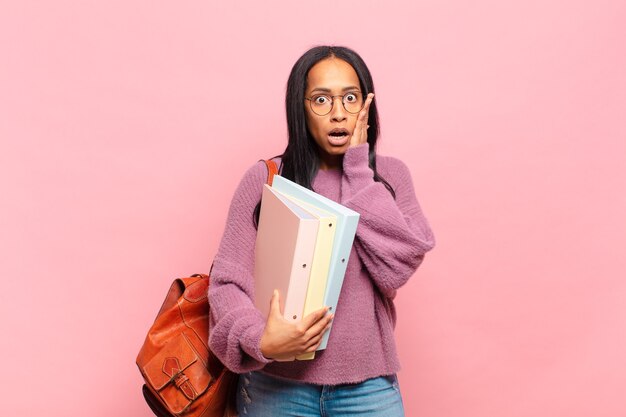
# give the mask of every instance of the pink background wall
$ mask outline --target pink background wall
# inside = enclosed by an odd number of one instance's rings
[[[0,10],[0,229],[2,396],[2,415],[37,416],[151,416],[138,390],[142,381],[133,361],[172,278],[208,269],[220,239],[230,198],[241,175],[255,160],[280,153],[285,147],[284,88],[291,65],[310,46],[323,43],[350,45],[364,57],[374,75],[382,123],[381,153],[402,158],[411,168],[420,202],[435,231],[438,243],[414,278],[399,292],[397,336],[403,367],[399,377],[409,417],[624,416],[626,377],[626,193],[626,3],[622,1],[379,1],[259,2],[67,1],[22,1],[4,2]]]

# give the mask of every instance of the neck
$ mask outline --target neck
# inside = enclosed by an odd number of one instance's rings
[[[343,159],[344,155],[340,154],[341,155],[319,155],[319,169],[324,170],[338,169],[342,167],[343,163]]]

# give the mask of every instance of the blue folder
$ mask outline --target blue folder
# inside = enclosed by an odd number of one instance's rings
[[[329,273],[324,300],[324,305],[329,306],[331,313],[336,311],[338,301],[356,232],[360,214],[348,208],[287,179],[279,175],[274,175],[272,187],[281,192],[321,208],[337,216],[336,229],[329,269]],[[318,350],[322,350],[326,348],[332,325],[324,335]]]

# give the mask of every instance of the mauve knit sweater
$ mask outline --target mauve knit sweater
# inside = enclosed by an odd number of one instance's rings
[[[405,164],[396,158],[377,155],[377,171],[395,190],[396,200],[382,183],[373,181],[373,172],[368,165],[368,144],[348,148],[341,168],[318,171],[312,185],[314,191],[359,213],[360,218],[326,350],[316,352],[315,359],[306,361],[279,362],[265,358],[259,349],[266,318],[254,307],[254,253],[256,230],[253,224],[253,210],[261,198],[262,188],[267,178],[267,168],[263,162],[257,162],[245,173],[234,194],[220,246],[214,260],[209,290],[210,316],[210,348],[227,367],[238,374],[258,369],[272,375],[298,381],[319,384],[357,383],[369,378],[392,374],[400,370],[393,332],[396,320],[393,300],[397,291],[414,273],[423,260],[426,252],[435,246],[434,236],[416,198],[410,174]]]

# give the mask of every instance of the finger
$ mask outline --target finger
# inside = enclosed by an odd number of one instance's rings
[[[307,341],[307,346],[311,347],[310,346],[315,344],[319,344],[325,333],[329,330],[331,326],[330,322],[329,321],[322,329],[322,330],[309,339],[308,343]]]
[[[364,119],[367,119],[368,113],[369,115],[369,110],[374,97],[374,95],[373,93],[369,93],[364,104],[361,114],[363,114]]]
[[[312,352],[317,351],[317,350],[321,343],[321,339],[316,343],[306,348],[303,352],[304,353],[308,353]]]
[[[320,336],[319,338],[316,338],[313,342],[313,340],[303,349],[303,353],[306,353],[314,351],[320,346],[322,339]]]
[[[317,310],[311,313],[305,317],[302,321],[303,328],[307,331],[312,326],[325,316],[328,311],[328,307],[324,307],[322,308]]]
[[[312,352],[317,350],[321,344],[322,340],[323,340],[323,336],[325,333],[330,327],[330,325],[328,325],[319,335],[311,339],[305,349],[305,352]]]
[[[274,290],[270,301],[270,310],[269,314],[270,316],[274,316],[279,315],[277,316],[282,316],[280,312],[280,297],[279,292],[278,290]]]
[[[368,122],[368,118],[369,108],[365,106],[364,106],[360,113],[359,114],[359,118],[358,116],[357,123],[361,126],[366,125]]]
[[[366,142],[367,138],[367,132],[365,127],[367,124],[367,112],[362,109],[357,119],[351,140],[351,145],[355,146]]]
[[[309,352],[317,349],[317,348],[321,343],[323,335],[323,332],[318,335],[310,339],[310,340],[303,344],[303,349],[301,349],[305,352]]]
[[[362,120],[361,122],[361,117],[359,116],[356,123],[351,139],[351,145],[355,146],[360,144],[363,143],[363,135],[364,129],[362,128],[363,124]]]
[[[308,329],[306,333],[306,340],[308,341],[313,338],[317,337],[318,335],[322,334],[329,325],[334,317],[334,314],[328,314],[322,319],[317,322]]]
[[[364,131],[367,129],[363,126],[367,126],[370,106],[373,100],[374,95],[373,93],[369,93],[367,97],[363,107],[357,119],[357,126],[355,127],[355,131],[357,127],[362,129]]]

